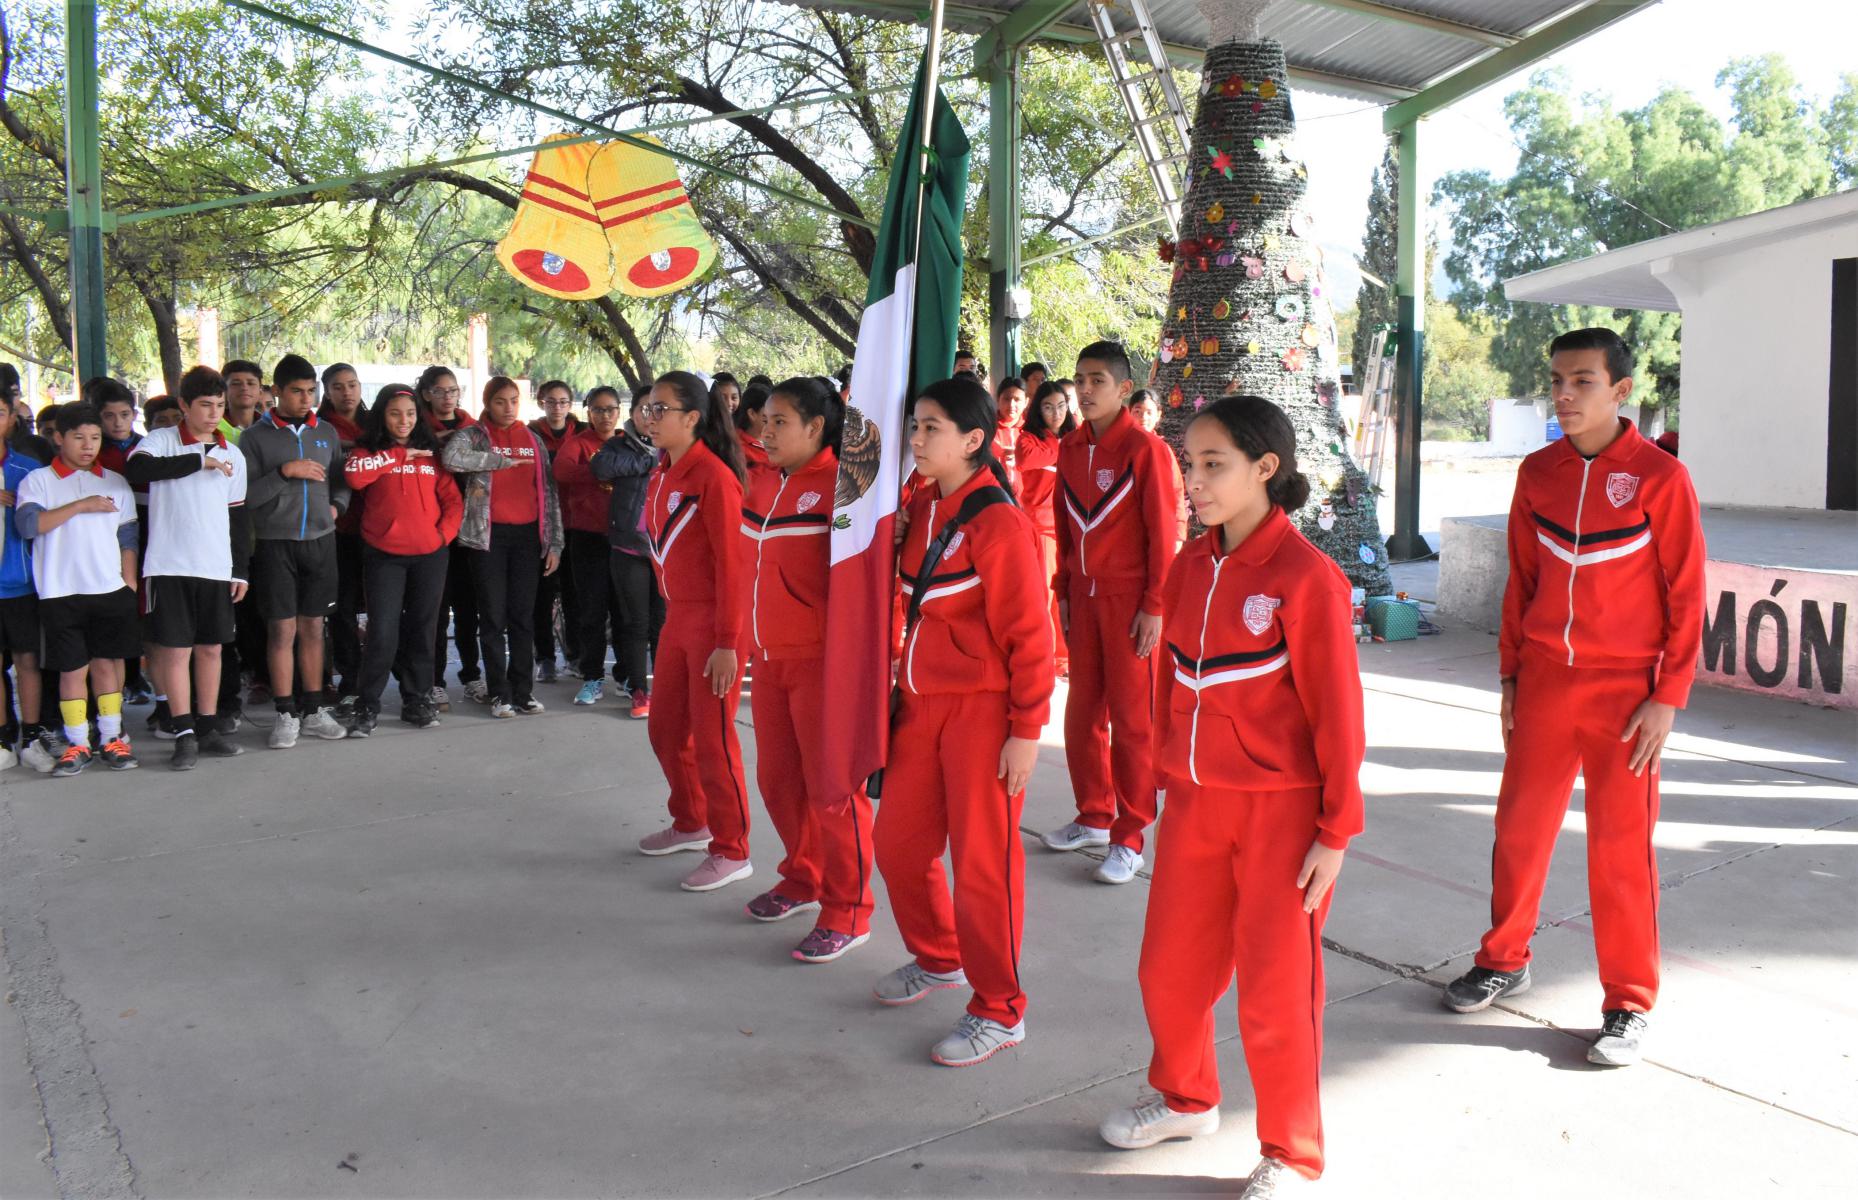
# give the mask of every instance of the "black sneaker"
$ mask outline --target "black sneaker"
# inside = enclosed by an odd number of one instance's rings
[[[359,710],[359,697],[352,695],[347,695],[339,698],[338,703],[334,705],[332,711],[339,722],[346,724],[356,716]]]
[[[1470,1013],[1483,1010],[1500,997],[1519,994],[1528,990],[1531,984],[1529,969],[1527,965],[1518,972],[1502,972],[1475,966],[1446,987],[1443,996],[1444,1007],[1459,1013]]]
[[[243,714],[241,710],[235,709],[228,713],[219,714],[214,718],[217,731],[222,734],[228,736],[237,734],[243,721]]]
[[[416,705],[402,712],[402,720],[415,728],[423,729],[436,727],[441,724],[441,719],[437,711],[430,705]]]
[[[537,664],[537,681],[544,683],[555,683],[558,678],[556,662],[552,658]]]
[[[352,738],[368,738],[377,727],[378,716],[373,710],[366,708],[357,708],[347,725],[347,737]]]
[[[1612,1067],[1630,1066],[1639,1062],[1642,1056],[1641,1041],[1648,1027],[1648,1020],[1644,1013],[1626,1010],[1605,1010],[1603,1014],[1603,1023],[1597,1039],[1587,1052],[1588,1062],[1598,1065]]]
[[[198,736],[192,730],[179,734],[175,739],[173,752],[170,763],[171,769],[178,771],[192,770],[197,766],[199,755]]]
[[[243,748],[227,740],[222,726],[217,723],[213,726],[198,732],[197,739],[200,752],[212,757],[226,758],[238,756],[244,752]]]
[[[147,720],[147,728],[158,740],[174,740],[177,736],[173,723],[169,703],[165,700],[157,701]]]

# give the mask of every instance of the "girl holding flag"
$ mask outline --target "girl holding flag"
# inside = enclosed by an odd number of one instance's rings
[[[997,420],[992,396],[970,378],[932,383],[914,403],[910,445],[925,484],[912,499],[898,561],[908,608],[883,798],[875,830],[876,855],[911,962],[879,981],[874,997],[887,1006],[909,1005],[937,990],[973,985],[967,1013],[931,1051],[931,1060],[946,1066],[972,1066],[1024,1040],[1026,999],[1017,969],[1023,917],[1024,855],[1018,828],[1025,784],[1034,766],[1053,688],[1051,627],[1045,613],[1025,598],[1037,594],[1042,571],[1032,523],[1010,498],[1004,471],[990,449]],[[942,862],[945,851],[952,857],[953,900]]]
[[[704,861],[680,883],[686,891],[712,891],[753,874],[748,847],[748,797],[734,721],[742,676],[737,650],[742,631],[743,599],[740,548],[744,472],[739,441],[722,398],[688,372],[676,371],[660,376],[643,408],[655,446],[665,454],[647,482],[645,521],[650,550],[667,613],[656,654],[649,738],[670,786],[671,826],[639,841],[640,852],[654,857],[688,850],[705,852]]]
[[[829,795],[821,777],[826,723],[824,649],[832,515],[844,408],[834,387],[822,379],[798,377],[783,381],[764,400],[760,433],[770,467],[751,475],[740,524],[750,581],[744,643],[754,662],[753,702],[759,790],[786,850],[778,884],[746,905],[748,916],[769,923],[808,911],[819,913],[816,926],[792,953],[804,963],[828,963],[868,940],[871,909],[871,802],[861,788],[849,796]]]

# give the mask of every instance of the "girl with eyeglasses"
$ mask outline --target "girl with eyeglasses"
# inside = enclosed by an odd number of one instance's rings
[[[744,471],[738,439],[723,401],[691,373],[679,371],[659,376],[645,408],[657,448],[665,454],[648,481],[646,519],[650,550],[668,611],[655,666],[649,731],[651,743],[669,783],[671,826],[640,841],[640,852],[654,857],[687,850],[704,852],[703,862],[680,882],[687,891],[711,891],[752,875],[748,844],[749,814],[746,782],[734,722],[743,672],[737,650],[742,633],[743,597],[739,528],[742,520]]]

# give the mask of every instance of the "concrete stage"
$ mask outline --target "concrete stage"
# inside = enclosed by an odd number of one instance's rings
[[[144,769],[59,782],[16,769],[0,777],[0,915],[8,976],[0,1033],[0,1194],[9,1197],[1121,1196],[1230,1194],[1257,1154],[1230,994],[1220,1007],[1226,1126],[1215,1138],[1127,1154],[1100,1145],[1095,1124],[1139,1087],[1149,1047],[1134,977],[1147,880],[1116,890],[1089,881],[1090,857],[1044,853],[1031,835],[1066,819],[1070,795],[1054,730],[1032,785],[1027,817],[1029,1042],[973,1070],[937,1069],[924,1055],[961,1009],[955,994],[892,1012],[868,1000],[871,981],[904,960],[882,894],[872,943],[827,968],[787,959],[803,928],[748,922],[740,905],[771,880],[779,850],[765,819],[755,829],[757,879],[705,897],[675,888],[694,856],[649,861],[630,845],[661,822],[662,785],[641,725],[613,705],[574,710],[566,684],[540,687],[547,715],[504,722],[462,703],[439,730],[416,733],[389,721],[375,739],[268,752],[251,729],[244,758],[170,774],[165,744],[143,739]],[[1858,1172],[1858,937],[1858,722],[1852,715],[1701,688],[1671,747],[1657,852],[1664,883],[1665,989],[1643,1066],[1606,1074],[1582,1058],[1598,1017],[1579,811],[1568,817],[1537,943],[1537,988],[1501,1009],[1462,1019],[1439,1008],[1439,986],[1465,966],[1485,920],[1492,801],[1500,767],[1493,638],[1454,624],[1441,637],[1361,648],[1370,724],[1368,831],[1351,852],[1329,927],[1326,1102],[1331,1174],[1320,1195],[1384,1198],[1442,1195],[1695,1197],[1848,1195]]]

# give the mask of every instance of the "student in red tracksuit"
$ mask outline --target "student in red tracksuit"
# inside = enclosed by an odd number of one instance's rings
[[[1565,437],[1523,460],[1508,524],[1510,566],[1500,636],[1501,712],[1506,758],[1495,818],[1491,921],[1472,969],[1446,987],[1445,1004],[1456,1012],[1474,1012],[1530,986],[1530,945],[1551,858],[1578,770],[1584,781],[1588,876],[1598,968],[1604,991],[1602,1028],[1587,1057],[1598,1066],[1636,1063],[1660,974],[1657,916],[1660,880],[1651,839],[1659,808],[1658,762],[1678,709],[1686,705],[1700,651],[1705,557],[1697,500],[1685,467],[1617,414],[1632,389],[1633,353],[1610,329],[1581,329],[1551,342],[1551,394]]]
[[[574,640],[579,659],[569,664],[583,681],[574,698],[575,705],[596,705],[604,695],[605,654],[610,641],[619,651],[625,619],[611,576],[607,518],[614,485],[595,476],[591,466],[593,458],[617,432],[622,416],[617,392],[610,388],[595,388],[586,394],[588,422],[568,435],[553,453],[552,471],[561,495],[572,604],[564,602],[564,614],[571,614],[578,622]]]
[[[772,923],[802,912],[817,912],[816,926],[792,953],[804,963],[828,963],[868,940],[872,898],[871,802],[861,789],[851,797],[829,795],[819,782],[827,710],[824,646],[831,526],[843,408],[834,385],[817,377],[785,380],[763,400],[761,434],[771,469],[751,476],[741,522],[749,589],[744,639],[754,665],[753,703],[759,790],[786,851],[777,884],[748,903],[745,911],[756,920]]]
[[[946,1066],[970,1066],[1024,1040],[1026,998],[1018,971],[1024,902],[1024,856],[1017,826],[1054,684],[1050,627],[1042,608],[1025,601],[1037,592],[1040,566],[1032,524],[1008,494],[978,511],[944,539],[917,601],[918,617],[907,633],[898,669],[898,700],[875,835],[877,860],[905,946],[914,959],[876,984],[875,998],[892,1007],[918,1001],[932,991],[972,984],[973,997],[954,1031],[931,1049],[931,1060]],[[915,495],[898,561],[905,591],[913,595],[930,551],[973,494],[1006,481],[990,447],[996,422],[991,396],[972,379],[956,378],[932,384],[914,404],[910,446],[927,485]],[[954,875],[952,902],[942,860],[949,853]]]
[[[1128,356],[1117,342],[1097,342],[1080,352],[1077,376],[1085,423],[1062,441],[1059,454],[1059,565],[1055,585],[1070,652],[1070,686],[1065,715],[1065,744],[1078,818],[1042,837],[1052,851],[1107,845],[1110,849],[1094,875],[1100,882],[1128,883],[1143,864],[1144,831],[1158,812],[1151,725],[1160,660],[1161,588],[1175,551],[1176,509],[1169,447],[1142,429],[1124,405],[1133,389]]]
[[[360,530],[369,634],[363,646],[356,705],[348,726],[348,737],[368,737],[377,725],[381,696],[396,660],[401,660],[402,720],[418,729],[440,724],[432,703],[434,634],[444,596],[450,546],[463,520],[463,499],[454,478],[438,464],[439,440],[421,418],[413,389],[392,384],[380,393],[343,471],[356,496],[367,495]]]
[[[686,891],[710,891],[750,876],[748,791],[734,722],[743,672],[738,658],[744,598],[740,540],[744,472],[736,433],[724,404],[695,375],[679,371],[660,376],[644,409],[654,444],[665,456],[648,480],[645,517],[650,549],[667,612],[655,659],[649,737],[670,786],[671,827],[640,840],[640,852],[655,856],[686,850],[705,850],[705,860],[680,883]]]
[[[1053,584],[1058,568],[1057,520],[1064,515],[1059,511],[1057,458],[1062,439],[1076,430],[1079,424],[1070,412],[1067,397],[1058,382],[1043,381],[1027,410],[1019,449],[1023,464],[1020,482],[1020,503],[1038,530],[1045,569],[1047,604],[1053,622],[1057,678],[1069,679],[1069,657]]]
[[[1155,1093],[1105,1119],[1100,1131],[1110,1144],[1131,1149],[1214,1131],[1219,1123],[1214,1006],[1236,978],[1240,1035],[1255,1096],[1262,1158],[1243,1196],[1275,1196],[1321,1173],[1324,1159],[1318,1088],[1324,995],[1321,932],[1345,849],[1364,823],[1359,774],[1365,751],[1362,693],[1353,634],[1349,583],[1338,567],[1296,530],[1287,516],[1305,503],[1310,487],[1297,468],[1295,431],[1281,408],[1258,397],[1233,396],[1208,405],[1186,430],[1189,494],[1207,531],[1184,550],[1168,574],[1164,603],[1165,682],[1156,706],[1158,765],[1167,790],[1140,962],[1141,993],[1154,1045],[1148,1080]]]
[[[1002,380],[995,391],[997,420],[994,441],[993,452],[1006,470],[1012,493],[1017,500],[1022,483],[1018,455],[1019,443],[1027,412],[1027,396],[1023,379],[1016,376],[1008,376]]]

